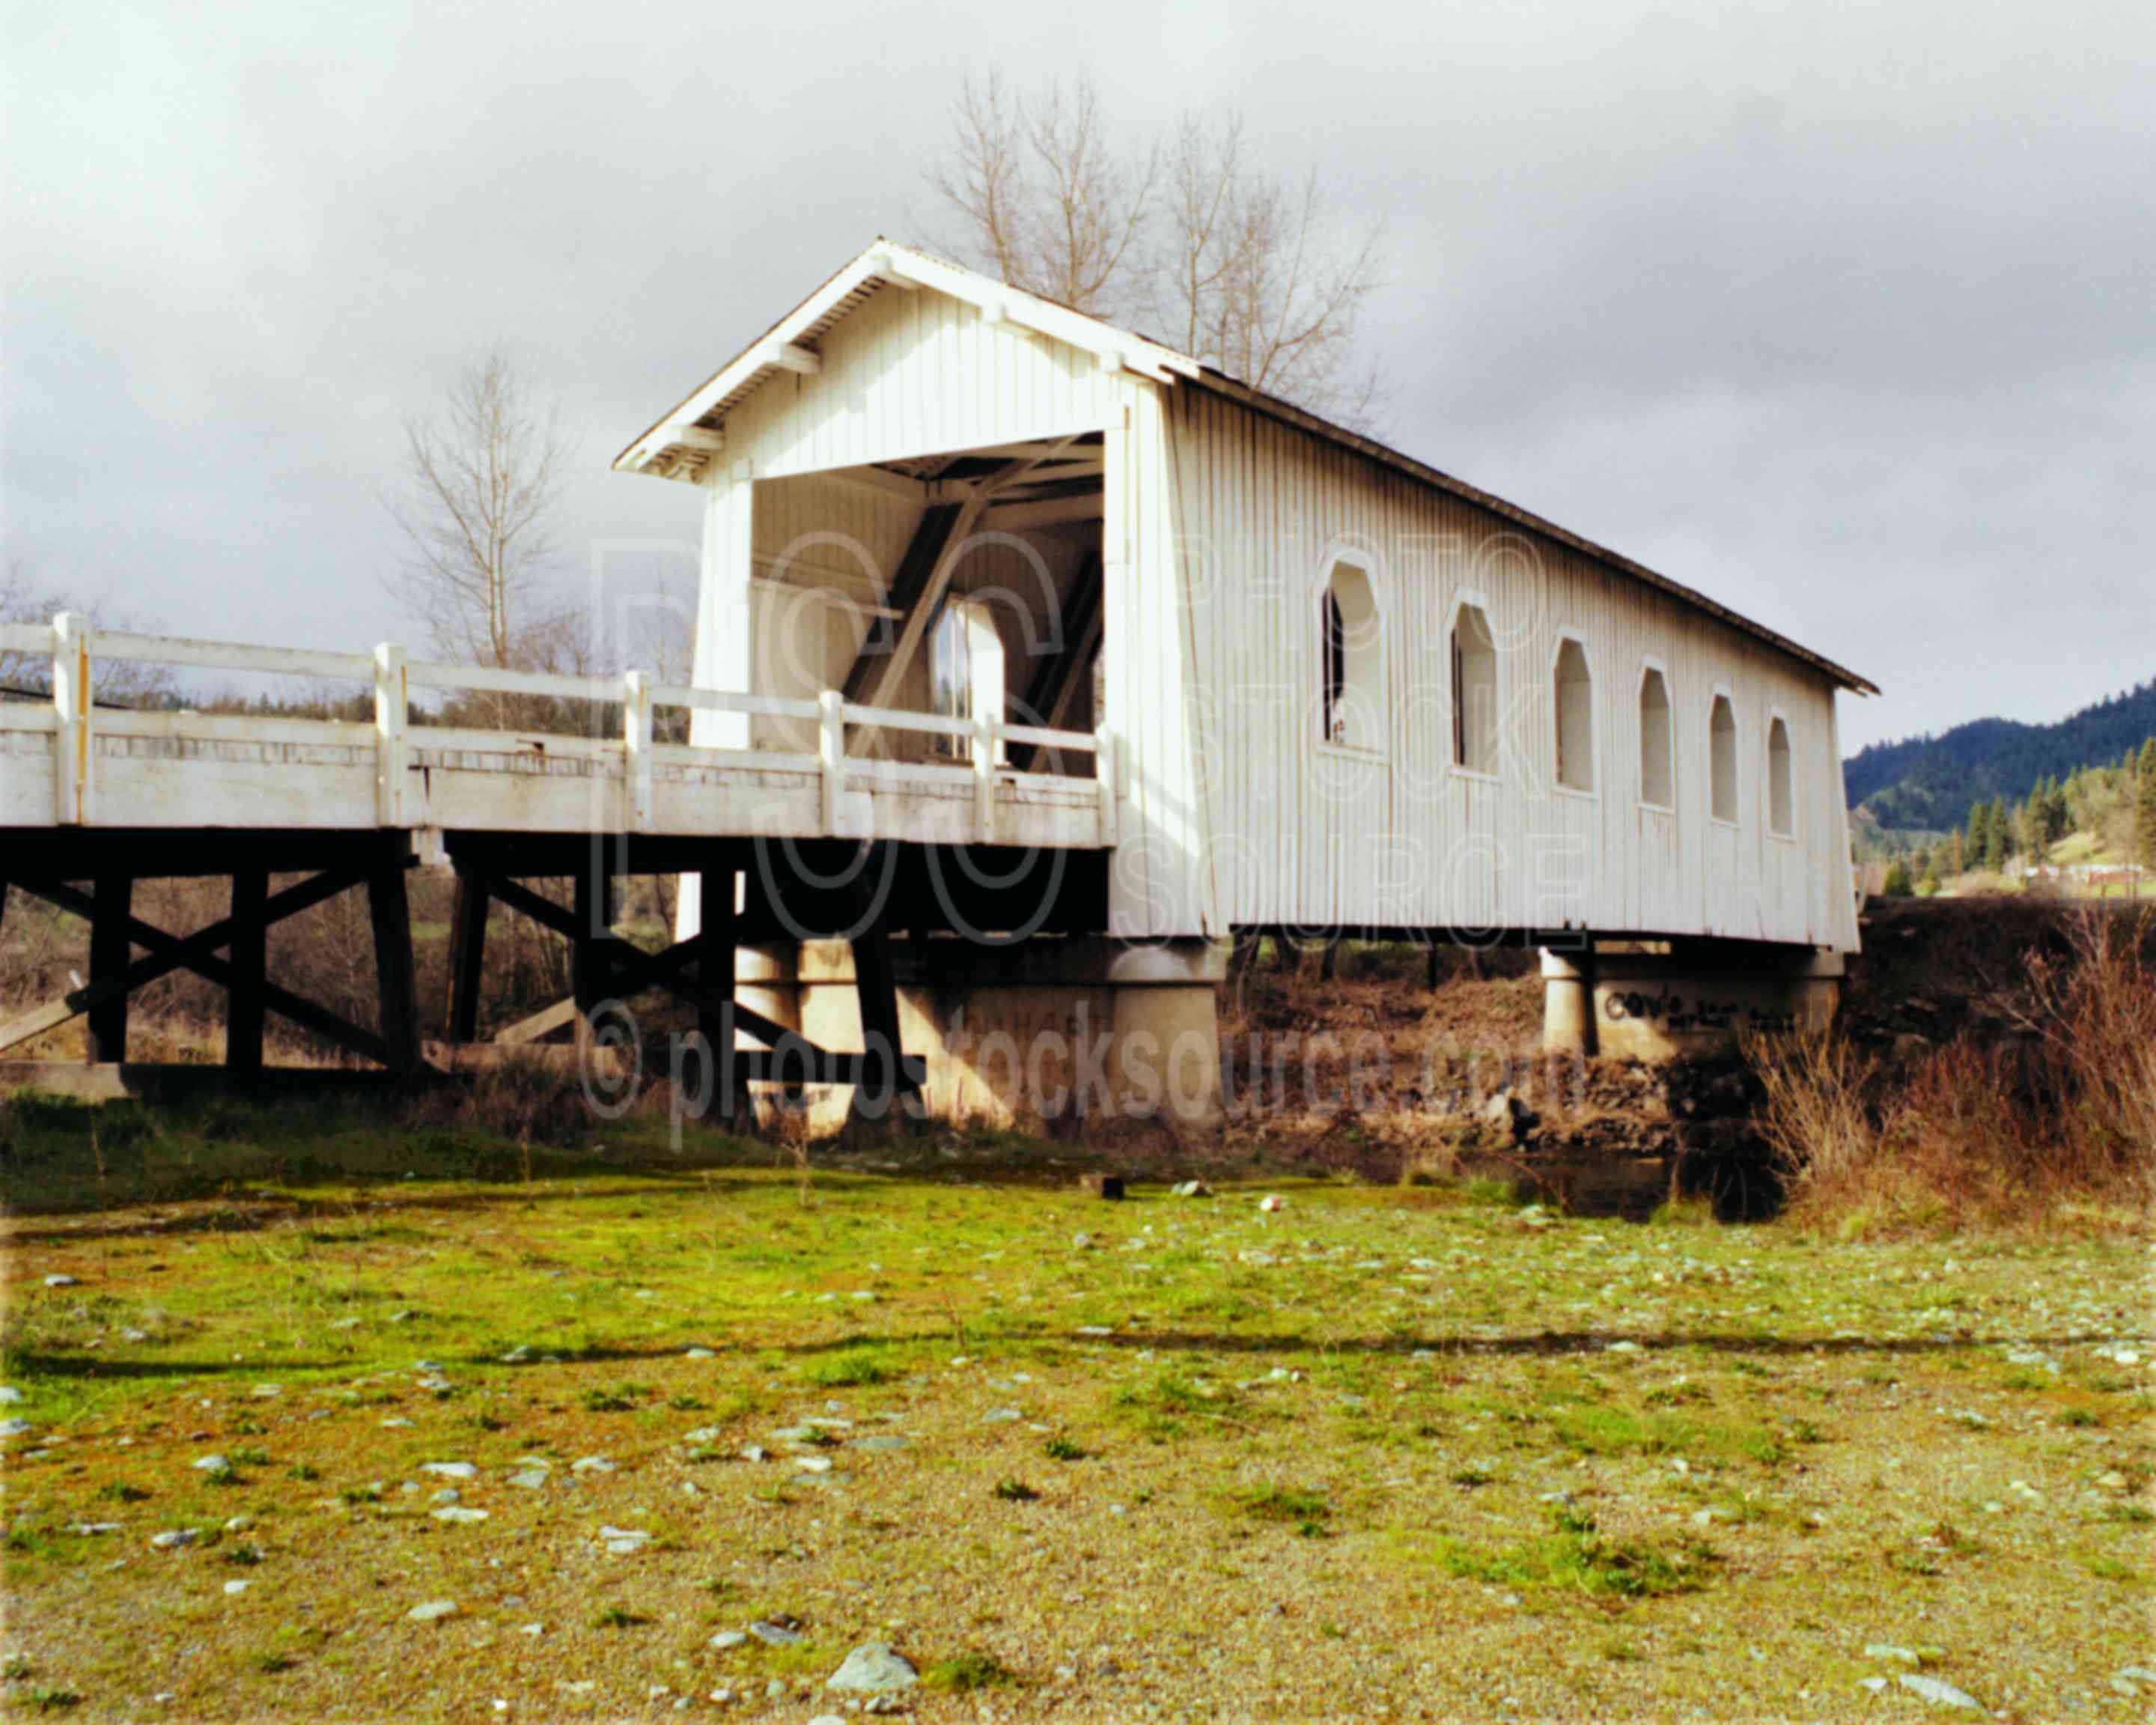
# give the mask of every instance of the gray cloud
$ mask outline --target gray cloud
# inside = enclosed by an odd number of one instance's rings
[[[1396,382],[1388,433],[1400,447],[1656,566],[1878,677],[1888,696],[1844,710],[1848,745],[1994,711],[2046,719],[2155,670],[2156,224],[2148,219],[2156,26],[2132,9],[1902,5],[1861,13],[1644,5],[1278,10],[1097,7],[1050,18],[1007,8],[613,12],[575,8],[11,11],[5,26],[4,307],[0,307],[0,519],[8,552],[36,572],[194,630],[336,644],[411,632],[377,585],[396,540],[375,499],[395,467],[398,418],[485,341],[506,338],[586,429],[563,580],[579,580],[593,543],[695,539],[696,501],[684,489],[607,472],[613,452],[874,233],[924,229],[914,166],[963,66],[1086,68],[1128,124],[1161,125],[1185,102],[1240,105],[1280,166],[1318,162],[1347,218],[1386,214],[1394,271],[1370,326]]]

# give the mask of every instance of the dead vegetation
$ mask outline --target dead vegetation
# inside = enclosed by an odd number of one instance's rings
[[[1747,1056],[1763,1096],[1756,1120],[1802,1211],[1845,1227],[1930,1223],[2015,1224],[2043,1220],[2071,1206],[2118,1206],[2144,1212],[2156,1193],[2156,973],[2148,957],[2156,941],[2156,916],[2088,909],[2031,922],[2017,982],[2003,983],[1973,1008],[1964,1001],[1943,1041],[1906,1029],[1888,1039],[1862,1022],[1820,1035],[1751,1043]],[[1904,1004],[1935,1019],[1945,1010],[1918,994]]]

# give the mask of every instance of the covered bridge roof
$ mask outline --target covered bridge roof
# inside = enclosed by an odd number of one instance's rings
[[[1867,695],[1880,692],[1872,681],[1669,577],[1378,441],[1322,418],[1156,341],[909,247],[879,237],[623,451],[613,465],[617,470],[694,480],[723,448],[726,414],[772,377],[787,372],[814,372],[820,363],[814,343],[889,282],[930,288],[975,305],[988,317],[1006,318],[1160,383],[1188,385],[1215,393],[1486,510],[1664,593],[1813,668],[1841,687]]]

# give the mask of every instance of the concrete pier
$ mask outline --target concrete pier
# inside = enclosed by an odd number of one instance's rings
[[[1105,937],[1034,937],[1008,946],[984,946],[955,936],[892,940],[903,1046],[927,1065],[923,1103],[933,1118],[1012,1125],[1075,1117],[1155,1119],[1198,1128],[1217,1122],[1222,1108],[1216,988],[1226,973],[1227,947],[1199,939],[1129,945]],[[852,948],[844,941],[806,941],[796,946],[743,949],[737,964],[742,1001],[825,1048],[857,1047],[861,1035]],[[846,1092],[812,1091],[808,1103],[811,1130],[836,1129],[847,1116]]]
[[[1732,941],[1693,940],[1671,942],[1597,942],[1591,949],[1563,954],[1543,949],[1544,1046],[1548,1051],[1655,1061],[1735,1053],[1744,1035],[1825,1028],[1837,1011],[1845,967],[1841,954],[1825,950]]]

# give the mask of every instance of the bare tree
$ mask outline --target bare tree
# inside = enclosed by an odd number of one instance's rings
[[[924,176],[941,202],[963,224],[963,250],[1004,280],[1081,311],[1109,317],[1125,314],[1137,271],[1133,268],[1159,170],[1158,146],[1120,151],[1110,136],[1092,85],[1081,79],[1067,93],[1059,84],[1033,100],[1012,98],[993,70],[983,83],[965,80],[952,105],[947,158],[928,165]]]
[[[91,628],[149,629],[156,627],[140,619],[115,614],[99,602],[51,591],[35,591],[23,564],[14,561],[0,580],[0,624],[48,624],[61,613],[70,612],[89,619]],[[175,679],[170,666],[93,657],[92,692],[98,701],[124,706],[159,706],[171,704],[175,697]],[[0,699],[50,698],[53,666],[50,655],[0,651]]]
[[[1213,124],[1187,116],[1170,158],[1168,231],[1147,282],[1149,311],[1173,340],[1244,382],[1349,424],[1369,424],[1381,407],[1380,376],[1373,360],[1359,356],[1357,346],[1363,305],[1383,280],[1383,227],[1377,223],[1350,245],[1336,243],[1322,182],[1312,168],[1297,189],[1256,171],[1244,155],[1242,116],[1232,114]]]
[[[943,243],[978,266],[1014,285],[1106,319],[1148,321],[1168,339],[1244,382],[1346,423],[1367,426],[1379,408],[1378,372],[1358,347],[1362,311],[1383,278],[1383,223],[1344,239],[1314,169],[1297,185],[1276,177],[1252,160],[1242,115],[1185,116],[1169,144],[1146,136],[1118,145],[1102,117],[1095,89],[1084,80],[1029,97],[1013,95],[996,74],[961,84],[945,153],[926,166],[923,177],[954,229]]]
[[[546,589],[556,549],[552,530],[575,442],[555,405],[541,403],[505,350],[497,346],[459,372],[433,412],[407,418],[404,485],[384,502],[408,541],[408,557],[386,581],[392,592],[424,619],[434,650],[447,658],[506,669],[530,668],[557,657],[562,643],[577,633],[567,613]]]

